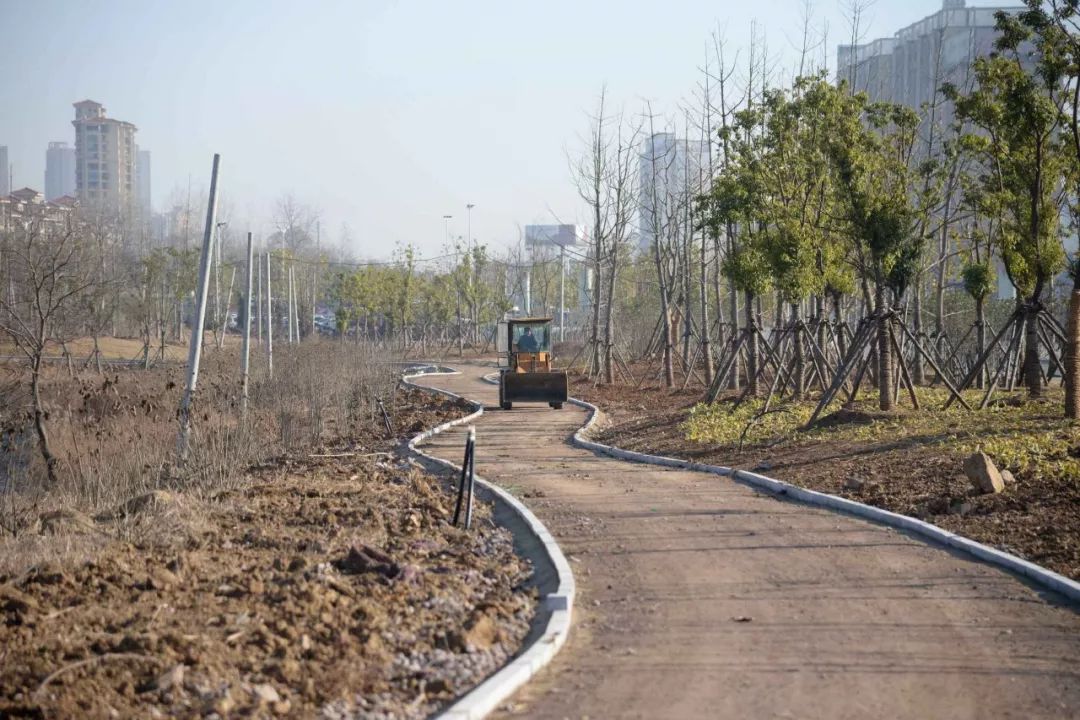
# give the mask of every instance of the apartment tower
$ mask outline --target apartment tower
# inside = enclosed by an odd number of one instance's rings
[[[46,154],[45,187],[45,199],[50,202],[60,197],[67,196],[75,197],[76,191],[76,150],[66,142],[50,142]]]
[[[135,202],[136,127],[131,123],[106,117],[105,108],[99,103],[89,100],[75,103],[76,159],[76,191],[78,199],[84,204],[127,213],[133,211]]]

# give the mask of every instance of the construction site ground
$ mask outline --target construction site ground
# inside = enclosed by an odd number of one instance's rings
[[[477,472],[520,496],[550,528],[571,560],[579,590],[571,639],[552,664],[499,711],[504,716],[554,718],[655,717],[854,718],[1059,718],[1080,716],[1080,615],[1064,601],[1004,571],[892,529],[836,513],[783,501],[716,475],[625,462],[573,447],[569,439],[588,417],[584,409],[521,405],[507,412],[495,408],[497,389],[480,378],[492,368],[464,365],[462,375],[430,378],[425,382],[485,403],[489,409],[478,421]],[[437,436],[430,444],[436,454],[457,461],[464,442],[462,429]],[[617,433],[606,440],[620,445]]]
[[[472,532],[451,525],[454,499],[445,480],[413,468],[399,445],[406,437],[468,411],[463,405],[416,390],[402,390],[392,403],[398,435],[389,438],[379,428],[257,465],[211,494],[155,490],[96,516],[65,509],[45,513],[17,536],[0,542],[0,718],[225,717],[417,718],[429,716],[499,667],[518,649],[534,614],[536,591],[527,586],[532,567],[514,553],[511,535],[492,524],[487,505],[478,505]],[[164,378],[141,372],[116,376],[124,397],[137,404],[140,393],[168,396]],[[84,396],[74,395],[69,412],[77,412]],[[175,426],[165,411],[160,422]]]

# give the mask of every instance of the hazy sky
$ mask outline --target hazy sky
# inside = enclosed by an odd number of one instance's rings
[[[139,145],[153,153],[153,199],[158,210],[188,187],[206,185],[213,151],[222,153],[222,187],[234,209],[235,223],[268,232],[274,200],[287,191],[321,211],[323,236],[334,242],[348,222],[358,256],[386,257],[397,242],[414,242],[423,254],[437,254],[444,242],[443,214],[452,214],[451,234],[465,233],[465,203],[473,203],[473,237],[496,246],[517,241],[517,224],[581,220],[585,217],[569,176],[565,153],[576,148],[601,86],[606,83],[611,102],[637,114],[648,99],[656,112],[670,114],[694,91],[712,30],[722,27],[731,53],[744,46],[755,18],[767,34],[770,51],[789,68],[796,62],[804,12],[803,0],[666,0],[660,3],[607,0],[397,1],[326,2],[89,0],[0,0],[4,71],[0,76],[0,145],[8,145],[17,185],[44,189],[45,146],[54,139],[74,143],[72,102],[88,98],[104,103],[110,116],[137,124]],[[886,35],[939,9],[941,0],[878,0],[865,17],[866,38]],[[828,24],[828,59],[833,67],[836,44],[847,41],[846,1],[822,0],[811,5],[815,25]]]

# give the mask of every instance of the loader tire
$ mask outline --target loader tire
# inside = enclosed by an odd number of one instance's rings
[[[563,406],[563,402],[551,402],[553,403],[549,403],[550,407],[556,410],[561,410]]]

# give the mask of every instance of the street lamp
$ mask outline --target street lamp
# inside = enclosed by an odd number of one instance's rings
[[[453,216],[448,214],[442,216],[444,220],[444,241],[448,249],[449,247],[449,239],[448,222]]]
[[[476,205],[470,203],[466,205],[467,215],[467,232],[466,237],[467,243],[467,247],[472,248],[471,221],[471,211]]]

